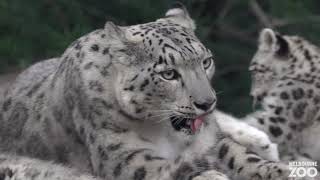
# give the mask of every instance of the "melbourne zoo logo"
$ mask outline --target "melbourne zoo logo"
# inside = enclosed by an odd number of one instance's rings
[[[289,163],[289,167],[291,171],[289,177],[299,177],[297,178],[304,177],[316,177],[318,173],[317,168],[317,162],[309,161],[292,161],[290,162]]]

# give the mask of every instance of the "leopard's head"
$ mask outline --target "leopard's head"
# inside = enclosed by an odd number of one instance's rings
[[[281,79],[286,78],[286,76],[295,76],[295,74],[302,74],[310,70],[307,60],[311,60],[311,55],[309,51],[303,48],[307,42],[303,39],[297,36],[285,36],[278,33],[270,29],[263,29],[260,34],[259,40],[258,49],[253,58],[250,65],[249,70],[251,72],[252,80],[252,85],[250,94],[254,98],[256,102],[261,102],[266,95],[278,84]]]
[[[117,101],[121,108],[121,112],[125,115],[134,120],[146,123],[159,124],[165,124],[166,127],[176,131],[191,135],[196,133],[202,127],[204,116],[212,112],[216,104],[216,95],[210,84],[210,81],[214,73],[215,67],[211,52],[199,41],[194,32],[195,26],[193,21],[184,7],[180,5],[168,10],[165,17],[149,23],[125,27],[121,27],[117,26],[112,23],[107,23],[105,28],[109,33],[113,33],[115,38],[122,44],[122,49],[115,54],[117,60],[113,63],[117,73],[115,80],[115,90]]]

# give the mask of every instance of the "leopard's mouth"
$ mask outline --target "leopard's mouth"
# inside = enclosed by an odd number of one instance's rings
[[[176,116],[174,116],[170,118],[171,124],[173,128],[177,131],[182,131],[188,134],[195,134],[199,131],[202,126],[204,122],[203,117],[191,118],[187,118]]]

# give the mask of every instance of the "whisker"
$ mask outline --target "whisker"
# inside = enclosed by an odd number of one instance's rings
[[[175,111],[172,109],[152,109],[147,111],[152,112],[156,112],[169,111]]]
[[[174,124],[177,125],[183,121],[185,119],[181,117],[176,118],[179,119],[175,121]]]
[[[170,115],[170,116],[163,118],[156,122],[156,123],[160,123],[164,121],[171,119],[169,118],[176,116],[174,115]]]
[[[173,113],[168,113],[170,112],[166,113],[157,114],[147,117],[148,118],[152,118],[164,116],[172,114]]]
[[[173,119],[169,119],[173,122],[174,122],[174,125],[176,125],[176,121],[178,118],[176,115]]]

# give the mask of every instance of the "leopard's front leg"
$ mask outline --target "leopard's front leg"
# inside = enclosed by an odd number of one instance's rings
[[[29,158],[21,156],[12,155],[0,153],[0,180],[101,180],[98,178],[96,178],[87,173],[78,171],[79,170],[68,167],[50,162],[37,159]]]
[[[215,170],[215,158],[211,157],[206,157],[206,153],[196,153],[192,151],[183,151],[176,157],[169,157],[159,154],[159,153],[152,142],[144,141],[138,138],[135,134],[130,132],[114,134],[114,133],[102,131],[96,133],[95,140],[96,143],[91,144],[90,148],[93,167],[96,175],[109,180],[140,179],[138,180],[192,180],[190,179],[199,180],[229,180],[224,174],[211,170]]]
[[[254,153],[230,139],[226,138],[219,142],[216,148],[217,148],[218,158],[222,165],[221,168],[225,169],[226,172],[229,172],[230,176],[234,179],[255,180],[265,180],[269,179],[276,180],[284,180],[288,179],[290,172],[289,168],[287,165],[266,160],[263,159]]]
[[[218,171],[214,170],[209,170],[211,171],[207,171],[196,177],[191,180],[230,180],[226,175]]]

